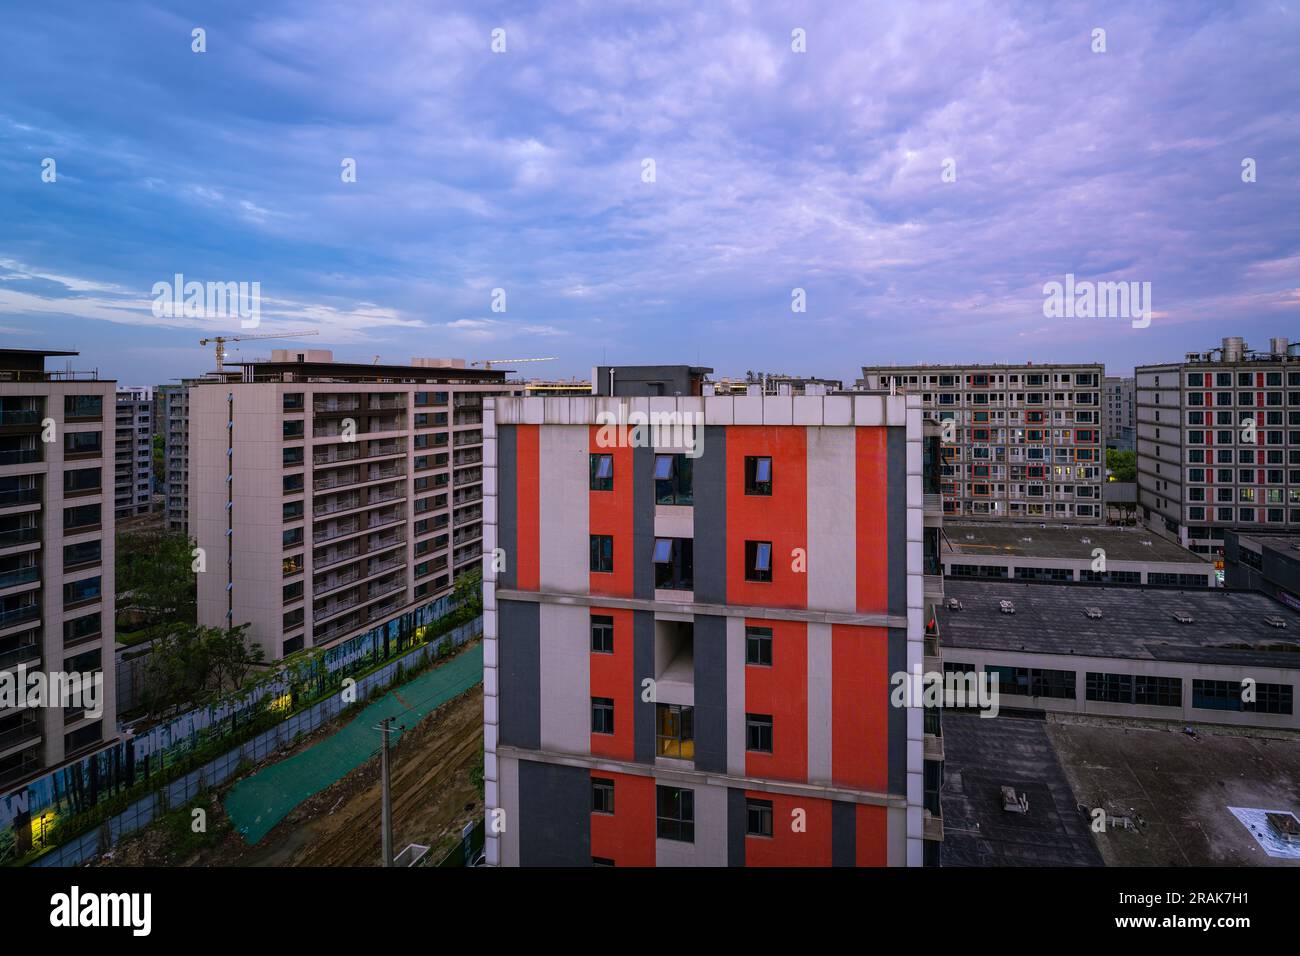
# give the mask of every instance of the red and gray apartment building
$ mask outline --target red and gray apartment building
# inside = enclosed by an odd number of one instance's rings
[[[923,506],[923,429],[920,397],[878,393],[828,394],[817,384],[800,394],[713,395],[703,367],[641,366],[593,369],[593,394],[579,397],[506,397],[484,404],[485,763],[488,863],[509,866],[847,866],[924,865],[942,834],[931,711],[890,705],[891,674],[941,665],[926,633],[929,576],[923,574],[924,541],[931,532]],[[679,433],[607,443],[606,416],[634,422],[637,414],[701,420],[694,449]]]

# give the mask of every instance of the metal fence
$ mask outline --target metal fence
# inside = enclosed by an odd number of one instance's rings
[[[59,844],[33,862],[37,866],[78,866],[108,851],[124,837],[134,833],[170,811],[184,806],[206,790],[223,784],[232,778],[243,763],[257,763],[280,749],[337,717],[346,707],[340,694],[333,694],[199,767],[144,796],[97,828],[60,844],[56,826],[50,841]],[[480,616],[370,673],[356,682],[356,701],[360,702],[387,688],[397,679],[399,672],[421,664],[438,655],[444,645],[460,646],[482,634],[482,620]],[[31,825],[29,814],[15,816],[14,828]]]

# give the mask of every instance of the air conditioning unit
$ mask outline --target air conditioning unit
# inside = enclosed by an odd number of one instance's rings
[[[1194,619],[1191,613],[1184,610],[1175,610],[1173,614],[1174,619],[1180,623],[1186,624],[1190,624],[1194,622]]]
[[[998,605],[1001,613],[1006,614],[1015,614],[1015,609],[1014,604],[1008,600],[1000,600]]]
[[[1093,606],[1085,607],[1085,613],[1088,618],[1093,619],[1100,619],[1103,615],[1100,608]]]
[[[1288,627],[1286,620],[1279,616],[1275,615],[1269,615],[1264,618],[1264,622],[1273,628],[1284,629]]]

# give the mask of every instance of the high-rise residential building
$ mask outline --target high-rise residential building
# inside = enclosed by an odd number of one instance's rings
[[[931,365],[864,367],[860,387],[920,395],[922,407],[945,424],[941,476],[944,512],[949,517],[1064,523],[1101,523],[1104,519],[1101,490],[1104,479],[1104,453],[1101,397],[1104,368],[1101,364]]]
[[[163,436],[164,456],[163,493],[166,528],[170,531],[189,534],[189,390],[195,385],[206,382],[238,381],[240,376],[235,372],[209,372],[200,377],[183,379],[178,383],[160,386],[157,391],[161,399],[156,403],[159,418],[157,432]]]
[[[114,461],[115,439],[114,416],[115,382],[98,379],[96,372],[45,371],[46,357],[75,356],[76,352],[0,349],[0,670],[103,676],[100,714],[80,707],[0,705],[0,785],[14,784],[116,736],[114,665],[114,504],[110,465]]]
[[[329,350],[274,351],[271,361],[244,363],[238,382],[201,381],[189,389],[189,532],[201,550],[198,595],[199,623],[210,626],[249,624],[249,635],[272,661],[306,647],[321,647],[379,629],[392,634],[426,624],[438,599],[451,593],[454,578],[479,567],[483,513],[483,398],[523,391],[505,381],[506,371],[465,368],[462,360],[418,359],[411,365],[337,363]]]
[[[921,865],[932,858],[943,828],[938,799],[942,770],[937,711],[891,705],[891,674],[943,668],[927,626],[926,541],[936,550],[942,512],[924,513],[924,429],[919,395],[715,395],[699,367],[646,366],[596,369],[594,396],[496,398],[485,413],[485,644],[485,762],[488,863],[495,865]]]
[[[1107,376],[1103,382],[1103,422],[1107,448],[1134,452],[1136,445],[1135,379],[1130,377]]]
[[[115,427],[116,441],[114,466],[115,515],[118,520],[150,513],[152,501],[153,471],[154,395],[151,387],[119,387],[116,393]]]
[[[1183,361],[1136,368],[1138,496],[1143,518],[1154,531],[1175,538],[1194,551],[1207,554],[1223,551],[1224,530],[1279,531],[1300,528],[1300,356],[1286,338],[1273,338],[1267,351],[1251,351],[1240,337],[1226,337],[1218,349],[1187,353]]]

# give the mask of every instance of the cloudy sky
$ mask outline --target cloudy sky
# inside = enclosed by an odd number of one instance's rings
[[[733,375],[750,368],[851,378],[863,362],[1104,360],[1112,370],[1173,358],[1236,333],[1253,345],[1300,330],[1300,3],[1173,1],[1126,5],[1025,2],[618,3],[510,4],[307,0],[206,3],[83,0],[64,4],[8,4],[0,17],[0,344],[82,350],[77,364],[130,383],[158,383],[210,367],[201,335],[240,331],[238,317],[155,317],[152,288],[160,281],[260,282],[262,333],[318,329],[305,343],[350,359],[559,357],[521,371],[584,378],[594,363],[691,362]],[[1121,318],[1044,318],[1043,285],[1071,273],[1081,280],[1151,282],[1154,317],[1146,329]],[[285,342],[246,343],[232,359],[259,358]],[[193,29],[206,30],[206,52],[194,53]],[[791,311],[794,289],[804,289],[806,312]],[[356,182],[343,182],[344,160],[356,160]],[[1242,182],[1245,158],[1254,159],[1256,182]],[[493,289],[504,289],[504,311],[493,311]]]

